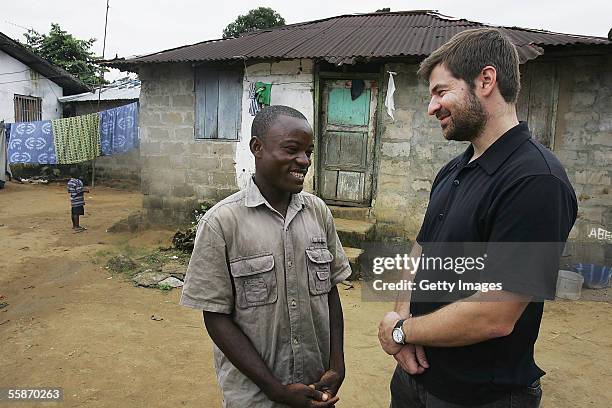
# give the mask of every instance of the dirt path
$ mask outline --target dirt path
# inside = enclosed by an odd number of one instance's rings
[[[220,407],[220,399],[212,366],[211,343],[202,328],[200,314],[177,305],[180,293],[177,289],[169,293],[135,287],[120,276],[109,273],[103,266],[108,257],[118,253],[137,254],[169,243],[172,230],[154,230],[138,233],[108,234],[105,229],[141,205],[141,194],[99,187],[86,196],[86,215],[81,223],[89,229],[76,235],[71,231],[67,193],[63,186],[37,186],[8,183],[7,189],[0,191],[0,240],[4,254],[0,259],[0,301],[9,304],[0,310],[0,387],[19,386],[59,386],[65,389],[65,401],[56,406],[71,407]],[[612,375],[612,308],[609,303],[595,302],[548,302],[537,348],[537,360],[548,373],[544,379],[545,407],[612,407]],[[388,382],[395,364],[379,349],[376,337],[377,320],[391,305],[380,303],[361,303],[359,287],[341,292],[345,312],[347,379],[341,391],[340,408],[388,407]]]

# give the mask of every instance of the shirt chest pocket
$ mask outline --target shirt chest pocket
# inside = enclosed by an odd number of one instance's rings
[[[243,309],[273,303],[278,299],[276,276],[274,269],[274,259],[273,255],[259,255],[254,257],[230,262],[230,270],[234,281],[236,293],[236,303],[238,308]]]
[[[319,295],[328,293],[331,289],[330,270],[331,264],[333,257],[330,251],[324,248],[317,248],[315,249],[306,249],[307,261],[307,266],[309,282],[309,287],[311,295]]]

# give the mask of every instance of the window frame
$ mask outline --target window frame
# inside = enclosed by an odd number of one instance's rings
[[[42,121],[42,98],[40,97],[17,94],[14,94],[14,106],[15,122],[23,122]]]
[[[242,116],[243,74],[242,69],[205,66],[194,66],[195,119],[194,134],[195,140],[213,140],[234,142],[240,140]],[[226,119],[229,114],[230,119]]]

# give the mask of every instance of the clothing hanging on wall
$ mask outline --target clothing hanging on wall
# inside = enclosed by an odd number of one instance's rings
[[[353,101],[360,97],[363,92],[365,88],[365,84],[364,80],[359,79],[355,79],[351,81],[351,98]]]
[[[258,102],[262,105],[270,106],[271,102],[271,94],[272,84],[268,83],[260,82],[256,82],[255,87],[255,91]]]
[[[262,106],[257,99],[256,88],[256,83],[252,82],[249,87],[249,113],[251,116],[255,116],[262,108]]]
[[[393,76],[398,74],[396,72],[388,71],[389,75],[389,79],[385,101],[385,105],[387,109],[387,112],[394,121],[394,115],[393,111],[395,110],[394,101],[394,93],[396,89],[394,82]]]

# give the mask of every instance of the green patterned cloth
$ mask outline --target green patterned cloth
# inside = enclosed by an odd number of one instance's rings
[[[86,115],[53,120],[51,121],[53,130],[57,164],[72,164],[92,160],[101,154],[101,150],[99,124],[100,122],[98,112]]]

